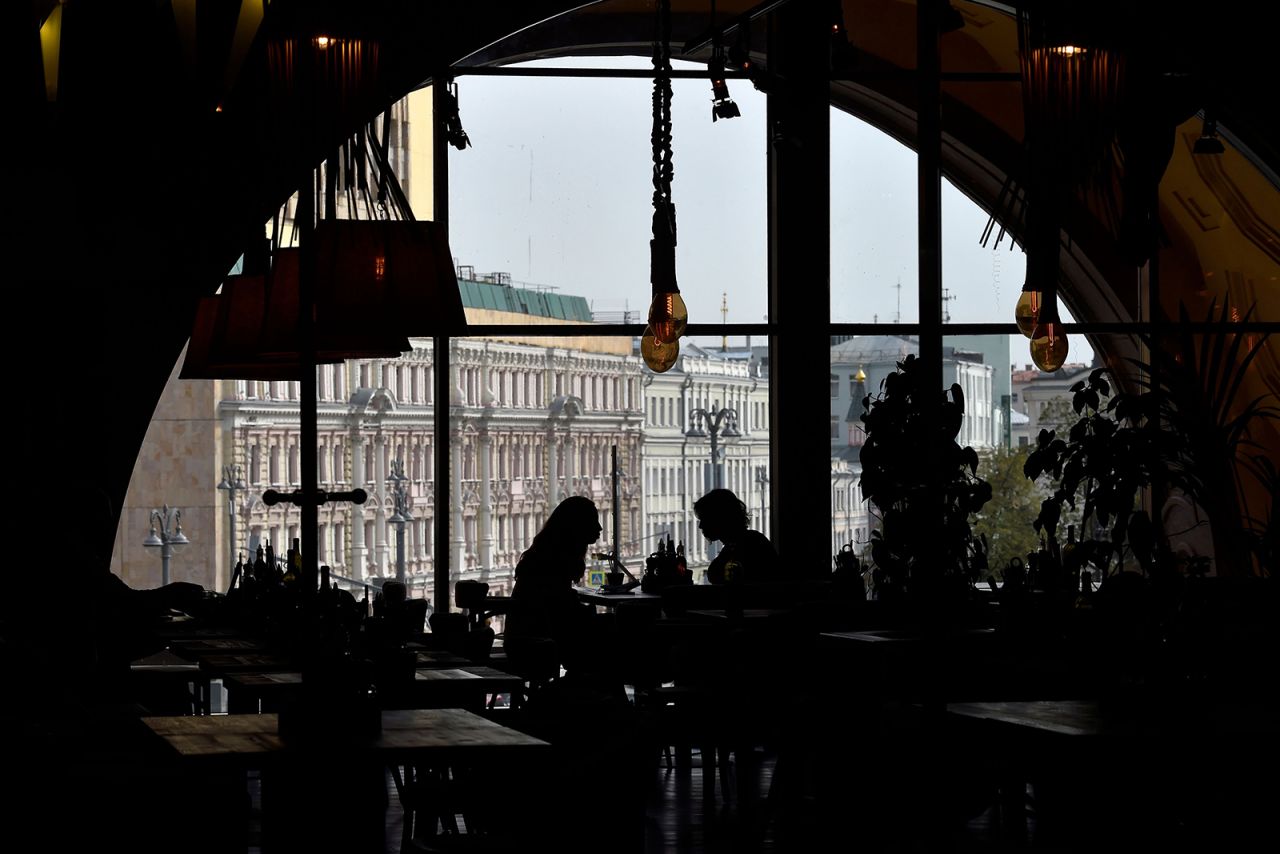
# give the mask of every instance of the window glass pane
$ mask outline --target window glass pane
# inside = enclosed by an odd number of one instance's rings
[[[634,320],[644,316],[650,300],[649,253],[652,214],[651,81],[643,79],[512,77],[466,77],[459,79],[460,116],[474,147],[450,151],[450,238],[471,323],[529,322],[529,315],[586,322],[592,319],[620,322],[628,311]],[[693,322],[761,322],[767,310],[765,98],[746,82],[731,81],[731,92],[742,116],[712,123],[708,80],[674,80],[672,101],[673,197],[678,214],[677,276]],[[647,60],[619,57],[604,59],[558,59],[530,65],[649,68]]]
[[[458,373],[474,367],[480,372],[475,396],[465,395],[454,413],[450,495],[452,566],[450,580],[477,579],[489,582],[493,591],[509,591],[518,559],[561,499],[581,494],[594,500],[605,532],[589,552],[608,550],[613,539],[612,449],[617,446],[621,496],[620,535],[622,561],[638,577],[661,536],[684,544],[688,563],[700,576],[716,549],[701,537],[692,510],[694,500],[717,485],[733,490],[750,508],[753,526],[767,533],[769,432],[756,416],[768,408],[768,380],[761,373],[766,347],[747,347],[744,338],[730,338],[723,347],[685,339],[680,360],[665,374],[650,373],[635,351],[636,341],[627,337],[506,338],[464,338],[451,341],[451,364]],[[618,383],[620,399],[608,403],[575,393],[552,394],[518,405],[494,403],[487,410],[485,393],[497,371],[506,367],[540,372],[551,390],[556,376]],[[606,562],[588,558],[586,582],[600,582]],[[500,459],[513,459],[510,478],[499,477]],[[702,435],[685,436],[693,415]]]
[[[182,510],[183,531],[192,542],[169,559],[171,580],[192,580],[208,588],[226,591],[237,556],[252,559],[258,545],[270,544],[281,559],[301,527],[299,508],[283,503],[268,508],[260,499],[265,488],[297,488],[299,405],[296,394],[267,402],[248,395],[253,384],[229,380],[185,381],[173,377],[160,399],[125,502],[112,566],[133,587],[155,587],[161,582],[161,561],[156,549],[142,549],[150,510],[166,503]],[[396,424],[383,423],[394,395],[362,385],[358,378],[378,375],[379,362],[362,360],[321,368],[349,381],[360,406],[321,407],[317,434],[326,490],[366,489],[370,499],[363,505],[331,501],[319,507],[319,543],[301,545],[331,567],[335,581],[362,596],[359,582],[376,583],[396,576],[396,536],[390,462],[401,458],[405,463],[407,507],[413,520],[406,528],[406,579],[413,597],[427,593],[432,570],[429,543],[416,549],[413,525],[431,525],[433,420],[430,405],[409,400],[395,400]],[[394,367],[421,365],[430,358],[430,342],[415,342],[415,350],[402,356]]]
[[[993,497],[974,520],[974,530],[988,537],[991,572],[999,579],[1013,557],[1027,563],[1027,554],[1038,549],[1039,539],[1032,525],[1052,485],[1045,477],[1032,484],[1021,471],[1028,454],[1035,448],[1040,429],[1053,430],[1064,436],[1079,419],[1072,407],[1071,385],[1087,378],[1094,367],[1110,363],[1120,363],[1137,354],[1133,339],[1125,335],[1094,336],[1098,357],[1095,363],[1092,349],[1071,360],[1058,372],[1044,373],[1027,364],[1024,355],[1015,354],[1006,392],[1001,377],[993,391],[993,419],[997,425],[995,445],[985,448],[974,445],[980,454],[979,475],[993,484]],[[1093,521],[1080,519],[1081,501],[1075,510],[1066,509],[1057,537],[1064,542],[1070,524],[1077,540],[1102,534]],[[986,414],[977,408],[966,408],[966,421]],[[1025,340],[1019,336],[1011,341],[1025,353]],[[960,339],[947,338],[947,345],[957,344]],[[1008,406],[1003,405],[1003,394],[1008,394]]]
[[[943,340],[943,382],[946,389],[958,383],[965,399],[965,415],[957,442],[978,451],[987,465],[1002,478],[1015,470],[1007,458],[1034,443],[1039,424],[1033,424],[1025,409],[1046,395],[1053,401],[1044,412],[1060,426],[1071,410],[1061,402],[1067,387],[1087,373],[1093,360],[1091,350],[1056,374],[1022,370],[1011,362],[1010,347],[1026,347],[1021,335],[951,336]],[[920,353],[916,336],[881,335],[832,338],[830,370],[839,393],[831,399],[830,418],[843,429],[831,433],[833,552],[851,541],[859,555],[876,520],[856,486],[861,476],[860,450],[866,438],[862,428],[863,399],[881,394],[883,381],[907,355]],[[989,527],[989,537],[1003,545],[995,553],[1004,564],[1026,538],[1022,526],[1013,534]],[[995,514],[1006,491],[1014,504],[1028,491],[1019,482],[998,488],[991,509]],[[1001,526],[1008,513],[997,513]],[[1038,512],[1038,497],[1031,518]]]
[[[918,275],[917,250],[918,238],[916,153],[876,128],[834,107],[830,116],[830,233],[831,321],[836,322],[915,322],[919,320],[917,289]]]
[[[881,382],[908,353],[919,354],[916,337],[886,334],[877,336],[838,336],[831,339],[830,372],[836,379],[832,389],[839,392],[830,399],[830,419],[835,426],[830,439],[831,453],[830,502],[832,521],[831,552],[834,556],[848,543],[863,561],[869,560],[867,544],[875,519],[868,504],[863,498],[859,484],[861,476],[860,452],[866,437],[861,419],[864,412],[863,399],[879,394]]]

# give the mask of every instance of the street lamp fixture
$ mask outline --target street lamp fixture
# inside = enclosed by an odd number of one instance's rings
[[[691,438],[710,438],[710,454],[715,488],[721,488],[722,480],[719,463],[719,438],[738,438],[742,435],[737,425],[738,419],[737,410],[730,408],[722,408],[712,411],[699,407],[690,412],[690,426],[684,436]]]
[[[162,586],[170,583],[169,562],[175,548],[187,545],[190,541],[182,531],[181,522],[181,509],[171,508],[166,504],[161,509],[153,509],[150,513],[150,532],[143,542],[144,547],[160,548],[162,563]]]
[[[223,465],[223,476],[216,488],[228,492],[229,551],[228,574],[237,562],[237,542],[236,529],[237,505],[236,494],[238,490],[243,490],[247,487],[242,476],[242,467],[238,464]]]
[[[767,533],[765,529],[766,521],[766,497],[770,482],[767,466],[756,466],[755,480],[760,498],[760,515],[758,524],[761,531]]]
[[[397,459],[391,462],[391,472],[387,478],[391,485],[390,489],[394,504],[394,514],[387,520],[396,527],[397,552],[396,563],[396,580],[404,585],[406,577],[405,525],[414,520],[409,509],[408,491],[405,484],[408,479],[404,474],[404,466],[403,459]]]

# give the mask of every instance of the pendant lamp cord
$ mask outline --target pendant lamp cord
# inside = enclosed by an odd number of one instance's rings
[[[653,122],[651,138],[653,157],[654,212],[653,235],[656,240],[672,247],[676,244],[676,228],[671,196],[673,173],[671,142],[671,101],[672,95],[670,49],[671,27],[670,0],[657,0],[657,14],[653,61],[654,74],[653,96]],[[667,221],[664,235],[660,226],[663,219]]]

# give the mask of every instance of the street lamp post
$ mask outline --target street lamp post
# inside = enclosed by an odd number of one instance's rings
[[[228,572],[230,573],[237,561],[237,545],[236,527],[237,505],[236,495],[238,490],[243,490],[246,486],[242,477],[242,470],[240,464],[229,464],[223,466],[223,476],[216,489],[228,491],[229,552]]]
[[[685,435],[691,438],[709,438],[713,477],[713,488],[722,488],[722,479],[719,464],[719,438],[737,438],[742,435],[737,426],[738,414],[736,410],[731,408],[722,408],[712,411],[699,407],[690,412],[690,426]]]
[[[162,568],[162,586],[170,583],[169,561],[175,547],[184,546],[190,542],[181,529],[181,509],[171,508],[165,503],[162,510],[154,509],[150,512],[150,532],[143,542],[144,547],[161,548]],[[160,526],[157,534],[157,522]]]
[[[391,484],[391,492],[394,504],[394,514],[388,521],[396,526],[397,555],[396,560],[396,578],[401,584],[405,584],[406,574],[405,541],[405,524],[413,520],[408,507],[408,492],[405,486],[407,478],[404,474],[404,466],[402,458],[391,462],[391,472],[386,478]]]
[[[766,498],[768,487],[770,480],[767,473],[767,466],[756,466],[756,474],[755,479],[760,497],[760,508],[759,529],[767,535],[766,524]]]

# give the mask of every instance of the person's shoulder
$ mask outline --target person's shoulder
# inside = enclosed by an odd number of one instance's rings
[[[764,550],[770,553],[774,553],[774,548],[770,540],[763,533],[749,528],[741,541],[743,548],[753,553],[757,550]]]

